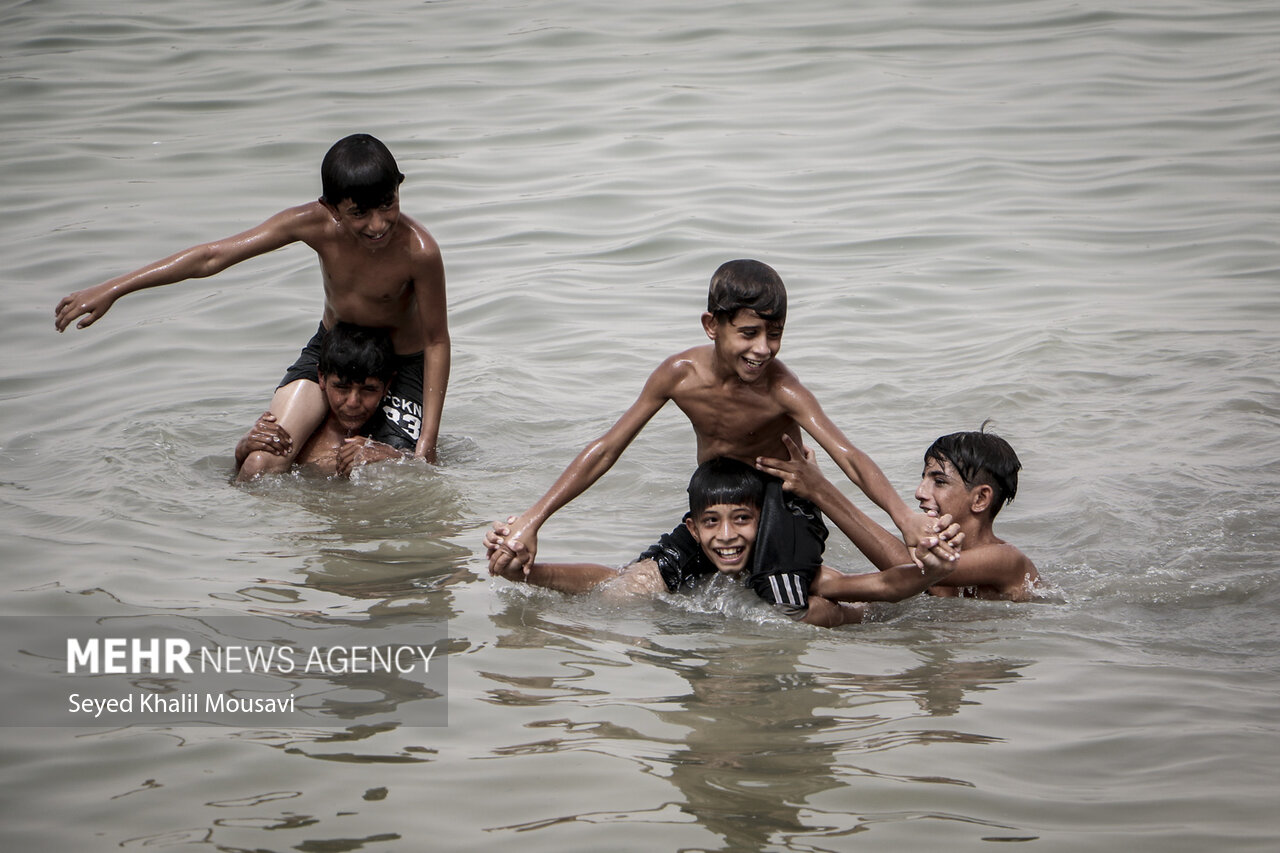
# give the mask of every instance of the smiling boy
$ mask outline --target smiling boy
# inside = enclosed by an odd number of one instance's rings
[[[268,411],[294,440],[283,454],[252,451],[239,471],[240,480],[287,469],[308,437],[323,421],[329,408],[315,378],[315,359],[324,334],[340,321],[389,330],[396,352],[414,365],[401,371],[384,404],[390,417],[399,424],[399,444],[435,462],[441,415],[450,371],[450,343],[446,315],[444,268],[437,243],[423,226],[400,212],[398,190],[404,177],[387,147],[368,134],[356,134],[337,141],[326,154],[321,167],[323,194],[319,200],[285,210],[246,232],[197,246],[63,298],[55,308],[55,326],[60,333],[79,317],[78,329],[97,321],[120,297],[134,291],[213,275],[237,263],[298,241],[314,249],[320,261],[325,299],[320,328],[275,392]]]
[[[986,430],[986,423],[981,430],[952,433],[938,438],[925,452],[923,473],[914,497],[929,516],[949,516],[964,536],[964,548],[955,561],[954,569],[946,578],[929,587],[930,595],[1025,601],[1034,598],[1039,576],[1034,563],[1018,549],[993,533],[993,522],[1000,509],[1016,495],[1021,464],[1009,442]],[[802,450],[789,439],[785,439],[789,458],[763,458],[757,461],[757,469],[781,479],[785,490],[817,502],[842,532],[879,568],[891,567],[909,558],[904,545],[855,507],[819,470],[813,450]],[[849,577],[825,568],[812,587],[816,593],[840,600],[842,584]]]
[[[505,578],[571,593],[583,593],[599,588],[630,595],[688,591],[712,575],[746,578],[750,574],[753,552],[758,540],[767,480],[749,465],[734,459],[719,457],[700,464],[689,483],[689,510],[681,526],[663,538],[666,545],[692,555],[675,571],[648,552],[621,570],[597,564],[536,562],[525,550],[522,542],[514,542],[515,558],[492,572]],[[883,571],[857,575],[841,575],[849,581],[840,590],[843,602],[896,601],[917,594],[948,575],[954,565],[950,550],[931,537],[914,550],[925,570],[910,562]],[[820,595],[810,594],[804,621],[819,626],[830,627],[862,621],[862,606],[844,606]],[[499,530],[491,528],[485,536],[486,551],[491,556],[504,546]],[[824,566],[823,572],[840,573]]]
[[[316,379],[327,405],[327,418],[301,447],[292,464],[314,468],[321,473],[348,476],[356,466],[384,460],[402,458],[404,453],[386,441],[395,435],[380,405],[396,371],[396,360],[390,338],[386,331],[339,323],[326,335],[320,350]],[[283,457],[284,448],[292,444],[292,438],[271,413],[267,411],[238,443],[235,452],[237,468],[255,451]]]
[[[783,281],[770,266],[751,259],[725,262],[712,276],[702,326],[711,343],[675,354],[663,361],[647,380],[637,400],[604,435],[587,446],[535,504],[509,523],[494,522],[498,546],[490,554],[490,572],[502,575],[515,554],[516,541],[536,561],[538,530],[552,514],[578,496],[606,472],[645,425],[670,400],[687,415],[696,435],[698,463],[721,455],[752,463],[758,456],[781,455],[784,435],[799,443],[801,428],[823,447],[852,481],[891,517],[911,545],[936,532],[936,521],[911,511],[888,483],[881,470],[830,421],[812,394],[778,358],[788,301]],[[796,618],[805,618],[809,585],[819,570],[827,531],[817,509],[772,485],[762,501],[760,533],[747,583],[766,600],[784,607]],[[682,524],[646,553],[670,576],[700,552],[681,536]]]

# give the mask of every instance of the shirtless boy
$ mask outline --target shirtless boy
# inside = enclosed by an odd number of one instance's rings
[[[194,247],[61,299],[55,310],[57,330],[61,332],[79,317],[77,328],[86,328],[105,314],[118,298],[134,291],[213,275],[235,264],[295,242],[304,242],[319,255],[325,299],[320,329],[274,394],[268,411],[295,441],[284,455],[251,451],[240,470],[240,480],[287,469],[308,437],[324,420],[329,407],[314,377],[314,357],[325,331],[339,321],[389,330],[396,352],[421,363],[420,390],[399,395],[394,387],[387,400],[404,428],[405,442],[417,455],[434,463],[442,410],[450,371],[450,340],[447,326],[444,271],[438,244],[422,225],[400,212],[398,190],[403,178],[388,148],[372,136],[357,134],[337,141],[327,153],[321,167],[323,195],[319,200],[284,210],[244,233]],[[397,384],[414,381],[402,371]]]
[[[490,556],[490,572],[503,575],[514,554],[514,541],[521,542],[531,561],[536,561],[538,529],[552,514],[583,492],[608,470],[647,422],[671,399],[686,414],[695,430],[698,463],[723,455],[752,464],[760,456],[782,456],[784,434],[799,444],[802,427],[866,495],[889,514],[910,546],[937,532],[937,520],[912,512],[891,487],[881,470],[830,421],[810,391],[777,359],[786,315],[786,288],[773,268],[757,261],[739,260],[724,263],[712,277],[702,326],[711,343],[670,356],[649,377],[637,400],[603,436],[588,445],[534,505],[510,523],[494,522],[500,545]],[[804,617],[809,586],[820,566],[826,530],[816,509],[787,495],[775,483],[763,500],[760,533],[747,583],[766,600],[784,607],[796,618]],[[696,558],[697,551],[678,551],[673,545],[683,524],[646,553],[676,572],[680,562]]]
[[[1015,497],[1021,465],[1011,446],[1002,438],[987,431],[983,430],[948,434],[937,439],[925,453],[923,475],[914,496],[927,515],[949,515],[964,535],[964,548],[957,558],[953,572],[927,590],[931,595],[1026,601],[1034,598],[1039,575],[1032,561],[1013,545],[995,536],[992,524],[1001,507]],[[910,558],[903,544],[859,510],[819,471],[813,450],[801,450],[787,438],[788,460],[763,458],[757,461],[757,469],[783,479],[783,489],[817,502],[837,526],[879,568],[884,569]],[[825,567],[811,590],[828,598],[841,599],[841,586],[848,577]]]
[[[385,414],[378,409],[396,372],[396,359],[389,334],[383,329],[372,329],[339,322],[328,332],[320,349],[317,377],[319,387],[326,399],[328,413],[324,422],[302,446],[294,459],[294,464],[313,468],[324,474],[337,474],[346,478],[356,466],[405,456],[402,451],[376,438],[390,434]],[[293,440],[271,413],[267,411],[238,443],[235,452],[237,469],[253,451],[283,456]]]
[[[765,492],[765,480],[753,467],[734,459],[719,457],[700,464],[689,483],[689,510],[681,530],[696,550],[696,558],[686,563],[680,575],[673,578],[653,557],[642,557],[621,570],[590,563],[548,563],[532,561],[519,540],[512,543],[517,556],[498,572],[508,579],[573,593],[584,593],[598,588],[626,595],[655,594],[688,590],[713,574],[745,577],[751,565]],[[882,571],[849,576],[824,566],[822,570],[841,576],[843,602],[898,601],[919,593],[945,578],[955,566],[955,556],[935,538],[928,538],[914,549],[924,571],[911,561]],[[844,606],[818,594],[810,594],[804,622],[826,627],[862,621],[862,605]],[[485,538],[486,551],[492,556],[500,546],[500,532],[490,529]],[[958,546],[964,538],[952,530],[951,546]],[[939,524],[948,525],[950,520],[943,517]]]

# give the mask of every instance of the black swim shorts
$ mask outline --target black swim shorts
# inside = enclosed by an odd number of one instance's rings
[[[783,491],[780,479],[762,474],[765,490],[752,561],[745,583],[764,599],[782,607],[795,618],[803,616],[808,607],[808,592],[821,567],[828,531],[820,511],[813,503]]]
[[[362,434],[403,451],[413,452],[421,432],[423,372],[423,353],[395,355],[396,373],[382,401],[380,411],[365,424]],[[320,349],[327,331],[322,323],[286,373],[277,387],[282,387],[299,379],[318,381],[318,366]]]

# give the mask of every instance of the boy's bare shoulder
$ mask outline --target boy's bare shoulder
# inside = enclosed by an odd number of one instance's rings
[[[426,227],[412,217],[402,213],[400,217],[400,222],[404,227],[408,250],[417,257],[429,259],[439,259],[441,254],[440,248],[437,242]]]
[[[705,380],[709,378],[714,358],[714,346],[704,345],[687,349],[667,357],[653,372],[653,377],[664,381],[673,387],[689,381]]]
[[[337,223],[330,211],[319,201],[313,201],[291,207],[281,211],[269,220],[268,224],[274,223],[290,231],[293,237],[315,247],[318,243],[334,239],[338,233]]]

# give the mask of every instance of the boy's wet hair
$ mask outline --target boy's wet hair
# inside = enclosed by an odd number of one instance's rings
[[[690,512],[696,516],[708,507],[720,504],[738,504],[760,508],[763,500],[764,484],[756,469],[738,460],[726,457],[717,457],[699,465],[688,486]]]
[[[963,480],[966,487],[970,489],[977,485],[988,485],[994,490],[989,515],[993,520],[1005,503],[1012,502],[1016,494],[1021,464],[1014,450],[1006,440],[986,429],[991,421],[984,421],[980,430],[954,433],[940,437],[927,450],[924,457],[926,464],[930,460],[949,461]]]
[[[318,369],[319,377],[336,376],[339,382],[361,383],[370,377],[389,384],[395,373],[394,349],[388,330],[365,327],[339,322],[327,333],[320,348]]]
[[[369,134],[354,134],[339,140],[327,152],[321,164],[322,199],[333,207],[349,200],[362,210],[368,210],[389,204],[394,198],[397,187],[404,179],[390,150],[379,140]]]
[[[741,259],[727,262],[721,265],[712,276],[709,289],[707,310],[718,321],[732,320],[739,310],[748,309],[755,311],[766,322],[785,323],[787,309],[787,296],[784,283],[776,271],[768,265],[755,260]]]

